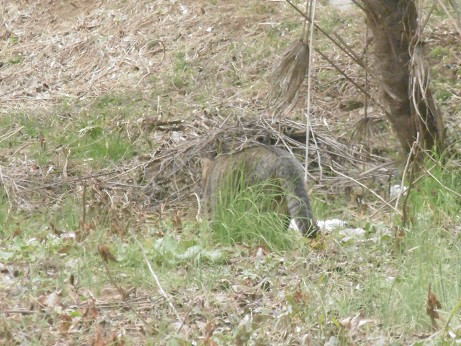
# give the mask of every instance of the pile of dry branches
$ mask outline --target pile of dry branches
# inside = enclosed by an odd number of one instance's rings
[[[32,161],[10,161],[8,165],[2,167],[1,180],[7,192],[11,206],[29,210],[48,204],[50,207],[59,205],[70,195],[79,196],[83,185],[88,186],[88,203],[115,209],[133,208],[151,210],[158,207],[186,205],[200,195],[200,157],[213,157],[220,153],[230,152],[257,142],[279,145],[299,157],[303,157],[305,152],[305,125],[288,119],[270,121],[267,116],[238,118],[203,117],[186,122],[163,122],[161,127],[155,125],[155,121],[150,121],[151,131],[161,131],[163,139],[159,147],[149,156],[139,156],[121,165],[102,169],[87,176],[73,177],[65,175],[65,168],[51,167],[39,167]],[[338,193],[338,186],[346,186],[357,181],[374,181],[384,185],[389,178],[391,161],[372,153],[363,146],[353,146],[337,140],[314,125],[310,136],[309,151],[309,176],[316,189],[332,193]]]

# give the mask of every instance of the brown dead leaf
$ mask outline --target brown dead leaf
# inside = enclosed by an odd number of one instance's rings
[[[10,270],[2,263],[0,261],[0,273],[6,274],[10,274]]]
[[[12,235],[13,239],[14,238],[18,236],[23,232],[21,230],[18,225],[17,227],[14,231]]]
[[[206,323],[203,329],[204,335],[204,339],[203,341],[204,345],[215,346],[216,344],[212,338],[215,328],[215,326],[213,322],[210,321]]]
[[[76,305],[80,304],[80,297],[75,286],[71,284],[68,284],[67,287],[67,291],[66,289],[67,294],[72,300]]]
[[[66,314],[63,314],[59,315],[60,322],[59,320],[59,322],[58,329],[60,333],[65,334],[69,329],[71,325],[72,319],[72,318],[70,315]]]
[[[69,243],[68,243],[64,245],[57,250],[58,253],[61,254],[67,254],[72,247],[73,245]]]
[[[118,346],[123,346],[125,345],[125,341],[124,337],[117,336],[117,334],[116,333],[112,333],[112,339],[110,343],[111,345]]]
[[[294,292],[293,297],[292,297],[295,304],[306,304],[310,301],[309,296],[307,293],[300,290],[298,290]]]
[[[105,346],[109,343],[104,336],[104,333],[101,327],[99,326],[98,325],[91,339],[90,344],[92,346]]]
[[[94,222],[87,223],[83,224],[82,225],[80,221],[80,225],[78,229],[77,229],[75,233],[76,235],[76,240],[77,242],[81,242],[90,232],[96,228],[96,226]]]
[[[339,321],[342,326],[348,331],[349,335],[353,335],[353,334],[357,333],[360,327],[367,323],[374,322],[375,324],[376,320],[370,319],[363,319],[364,315],[364,311],[359,311],[356,315],[352,317],[348,317]]]
[[[172,220],[173,224],[173,229],[176,231],[178,231],[182,229],[182,222],[181,218],[179,214],[179,210],[175,210],[174,215]]]
[[[98,311],[95,305],[95,303],[93,299],[92,299],[88,301],[83,317],[88,319],[95,320],[98,315]]]
[[[53,222],[50,222],[50,227],[54,234],[58,236],[62,236],[61,235],[63,232],[61,230],[57,229],[57,228]]]
[[[42,135],[40,135],[39,138],[40,145],[42,150],[46,150],[47,146],[46,145],[46,140],[44,136]]]
[[[437,309],[439,309],[442,307],[441,304],[431,289],[431,284],[429,284],[427,297],[426,308],[426,312],[429,317],[430,317],[432,326],[434,330],[438,330],[438,325],[436,321],[436,320],[440,318],[439,313],[438,315]]]
[[[98,247],[98,251],[101,257],[106,263],[110,261],[117,262],[116,258],[115,257],[110,251],[109,247],[106,245],[101,245]]]
[[[59,291],[57,292],[53,292],[47,295],[43,295],[38,298],[37,301],[39,304],[45,307],[56,307],[60,304],[61,300],[61,292]]]
[[[270,252],[264,244],[261,244],[257,246],[256,249],[252,249],[255,250],[254,256],[257,257],[261,257],[261,256],[269,254]]]

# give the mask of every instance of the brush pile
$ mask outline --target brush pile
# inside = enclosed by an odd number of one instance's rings
[[[200,157],[214,157],[220,153],[227,153],[258,142],[277,145],[290,151],[300,159],[304,157],[305,145],[305,124],[287,119],[270,121],[266,116],[237,118],[202,117],[185,122],[164,122],[155,127],[155,120],[145,118],[144,122],[149,124],[149,129],[162,137],[161,145],[150,155],[139,156],[123,164],[93,172],[86,176],[77,177],[68,175],[65,167],[39,167],[33,161],[15,160],[2,168],[1,178],[13,206],[28,210],[43,207],[44,200],[50,207],[63,202],[67,195],[78,193],[84,184],[88,186],[88,202],[113,209],[127,209],[150,210],[172,206],[190,206],[190,202],[196,201],[194,194],[200,195]],[[371,152],[364,146],[350,146],[346,140],[336,139],[327,133],[320,131],[320,127],[313,126],[310,138],[309,159],[309,175],[312,187],[324,193],[339,193],[341,189],[351,185],[352,180],[344,176],[365,182],[377,182],[383,188],[390,177],[392,161]],[[333,174],[334,170],[344,175]]]

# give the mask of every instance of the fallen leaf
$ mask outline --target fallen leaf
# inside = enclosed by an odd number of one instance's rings
[[[101,257],[106,263],[110,261],[117,262],[116,258],[115,257],[110,251],[109,247],[106,245],[101,245],[98,247],[98,251]]]
[[[76,305],[80,304],[80,297],[77,291],[77,290],[74,285],[70,284],[68,284],[67,287],[67,293],[68,295]]]
[[[175,210],[175,212],[172,220],[173,224],[173,229],[176,231],[178,231],[182,229],[182,221],[179,214],[179,210]]]
[[[60,333],[66,333],[70,327],[71,325],[72,318],[70,315],[66,314],[63,314],[59,315],[60,322],[59,323],[58,329]]]
[[[106,346],[109,342],[104,337],[102,328],[99,326],[98,325],[93,335],[92,339],[90,343],[91,346]]]
[[[14,231],[12,235],[13,239],[14,238],[18,236],[22,233],[21,228],[20,230],[19,225]]]
[[[430,318],[433,329],[437,330],[438,326],[436,320],[440,318],[439,313],[438,315],[437,309],[439,309],[442,307],[441,304],[431,289],[431,284],[429,284],[427,297],[426,308],[426,312],[427,314]]]
[[[205,345],[209,345],[212,346],[216,345],[212,338],[213,332],[214,334],[215,327],[214,323],[210,322],[207,322],[204,327],[203,329],[204,335],[204,339],[203,341]]]
[[[376,320],[370,319],[363,319],[363,311],[359,311],[355,316],[346,318],[339,321],[340,323],[348,332],[351,335],[357,332],[360,327],[367,323],[374,322],[375,324]]]
[[[261,256],[269,254],[269,251],[264,244],[261,244],[257,246],[254,256],[257,257],[261,257]]]
[[[47,295],[43,295],[38,298],[37,301],[40,305],[47,307],[54,307],[59,306],[61,299],[60,294],[61,294],[60,290],[59,292],[52,292],[51,294]]]
[[[70,249],[72,248],[72,244],[68,244],[70,243],[66,244],[59,248],[57,251],[59,254],[67,254]]]
[[[50,227],[54,234],[58,236],[62,236],[61,235],[63,232],[62,231],[57,229],[57,228],[53,222],[50,222]]]
[[[75,238],[77,242],[79,242],[83,240],[88,234],[96,228],[96,226],[94,222],[82,224],[80,221],[79,229],[75,231]]]
[[[294,303],[299,305],[300,304],[306,304],[308,303],[310,299],[308,294],[298,289],[299,290],[295,291],[292,297]]]
[[[95,320],[98,315],[98,311],[95,305],[95,303],[93,299],[92,299],[88,301],[85,311],[83,315],[84,318]]]

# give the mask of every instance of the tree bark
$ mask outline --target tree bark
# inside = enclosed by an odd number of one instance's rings
[[[387,112],[387,116],[402,145],[405,152],[409,152],[414,142],[418,139],[419,143],[424,149],[433,150],[443,150],[444,134],[444,128],[441,114],[436,106],[429,84],[430,80],[421,42],[417,9],[414,0],[357,0],[366,13],[368,24],[373,32],[374,52],[380,82],[381,96]]]

